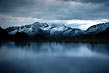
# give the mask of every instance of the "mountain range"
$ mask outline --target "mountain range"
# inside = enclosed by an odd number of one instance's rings
[[[38,38],[42,39],[43,37],[43,39],[50,38],[48,39],[52,38],[56,38],[60,39],[64,38],[62,39],[71,38],[69,39],[73,38],[71,39],[78,38],[86,38],[91,39],[89,38],[93,39],[91,38],[104,39],[108,39],[109,35],[109,22],[105,23],[97,24],[90,27],[86,30],[82,30],[77,28],[72,28],[64,25],[52,24],[50,25],[46,23],[35,22],[35,23],[28,25],[11,27],[5,28],[7,29],[0,28],[0,34],[4,34],[0,36],[3,37],[0,39],[4,38],[2,39],[9,38],[15,38],[19,39],[28,38],[33,38],[40,39]]]

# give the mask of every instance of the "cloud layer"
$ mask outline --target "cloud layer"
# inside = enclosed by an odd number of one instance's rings
[[[63,20],[67,19],[65,20],[74,19],[96,19],[101,18],[105,19],[109,18],[108,15],[109,11],[109,7],[107,6],[109,2],[108,0],[71,0],[73,1],[69,0],[0,0],[0,12],[1,14],[5,14],[14,16],[27,17],[34,17],[42,19],[58,19]]]
[[[12,26],[19,26],[31,24],[34,22],[38,22],[51,24],[55,23],[56,24],[63,25],[63,24],[67,26],[69,26],[73,28],[79,28],[84,30],[91,26],[96,24],[108,22],[109,20],[109,19],[105,19],[93,20],[80,20],[76,19],[68,20],[47,20],[35,18],[29,17],[24,18],[26,17],[17,17],[2,15],[0,15],[1,19],[0,17],[0,22],[2,22],[1,26],[5,28]],[[4,21],[5,19],[5,23]],[[14,24],[11,24],[12,23]]]
[[[5,25],[9,23],[10,25],[12,24],[16,24],[17,26],[18,22],[20,24],[28,23],[29,25],[29,22],[33,21],[33,19],[42,20],[46,20],[50,21],[49,20],[53,22],[55,20],[60,20],[58,21],[67,20],[65,21],[70,20],[98,20],[107,19],[108,21],[109,17],[108,15],[109,13],[109,0],[0,0],[0,24],[5,24]],[[29,20],[27,21],[26,22],[22,20],[23,21],[18,21],[21,19],[25,19]],[[11,19],[11,18],[15,18],[16,19]]]

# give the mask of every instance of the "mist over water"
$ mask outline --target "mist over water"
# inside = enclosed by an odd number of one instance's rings
[[[99,44],[81,43],[64,43],[48,42],[44,43],[40,42],[3,42],[5,43],[0,43],[0,73],[109,73],[109,53],[109,44]]]

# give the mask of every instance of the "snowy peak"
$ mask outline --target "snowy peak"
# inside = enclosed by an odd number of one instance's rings
[[[83,35],[88,35],[86,34],[91,35],[95,35],[106,30],[106,28],[108,28],[109,27],[109,23],[105,23],[94,25],[90,27],[85,31],[83,31],[77,28],[72,28],[64,25],[52,24],[50,25],[46,23],[42,23],[36,22],[34,23],[29,25],[25,25],[20,27],[10,27],[5,30],[9,33],[9,34],[14,35],[19,32],[23,32],[29,36],[31,36],[29,37],[33,36],[31,37],[39,35],[45,36],[49,37],[47,36],[54,37],[75,37]]]
[[[31,25],[34,27],[42,27],[43,28],[48,27],[48,24],[46,23],[42,23],[36,22]]]
[[[23,32],[30,36],[34,36],[38,34],[40,34],[46,36],[58,37],[61,36],[75,36],[81,33],[81,30],[79,29],[77,29],[65,26],[66,25],[62,25],[52,24],[50,25],[46,23],[42,23],[36,22],[32,24],[19,27],[10,27],[5,30],[9,33],[9,34],[14,35],[18,32]]]
[[[95,34],[99,33],[103,31],[108,27],[109,27],[109,22],[105,23],[103,23],[95,25],[92,26],[88,28],[85,32],[87,34]]]

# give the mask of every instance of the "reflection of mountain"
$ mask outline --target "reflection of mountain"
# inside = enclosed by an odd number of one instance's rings
[[[109,56],[109,45],[107,44],[88,44],[88,46],[87,47],[91,50],[95,52],[96,52],[104,54],[108,54]]]
[[[68,40],[76,38],[79,39],[77,38],[86,39],[86,37],[89,41],[91,39],[89,38],[94,39],[108,39],[109,35],[109,23],[104,23],[95,25],[88,28],[87,30],[83,31],[79,29],[75,28],[68,27],[64,25],[59,25],[55,24],[49,25],[46,23],[42,23],[36,22],[32,24],[19,27],[11,27],[7,28],[4,37],[8,31],[8,34],[12,36],[15,40],[17,38],[21,39],[25,38],[32,39],[34,38],[42,40],[43,39],[47,39],[47,40],[49,39],[58,38],[58,40],[63,39],[61,40],[66,40],[64,39]]]
[[[31,51],[37,54],[40,53],[57,53],[62,54],[60,53],[64,54],[66,52],[67,54],[67,52],[73,55],[73,54],[76,55],[82,55],[87,54],[91,55],[90,54],[94,55],[95,53],[98,54],[104,55],[102,54],[107,55],[109,55],[109,48],[108,50],[109,46],[108,44],[97,44],[83,43],[63,43],[49,42],[48,43],[42,42],[44,43],[40,42],[3,42],[5,43],[1,43],[0,49],[1,51],[1,48],[11,50],[15,50],[13,51],[17,50],[20,51],[18,50],[28,51],[26,52]],[[6,47],[8,48],[3,48]]]

